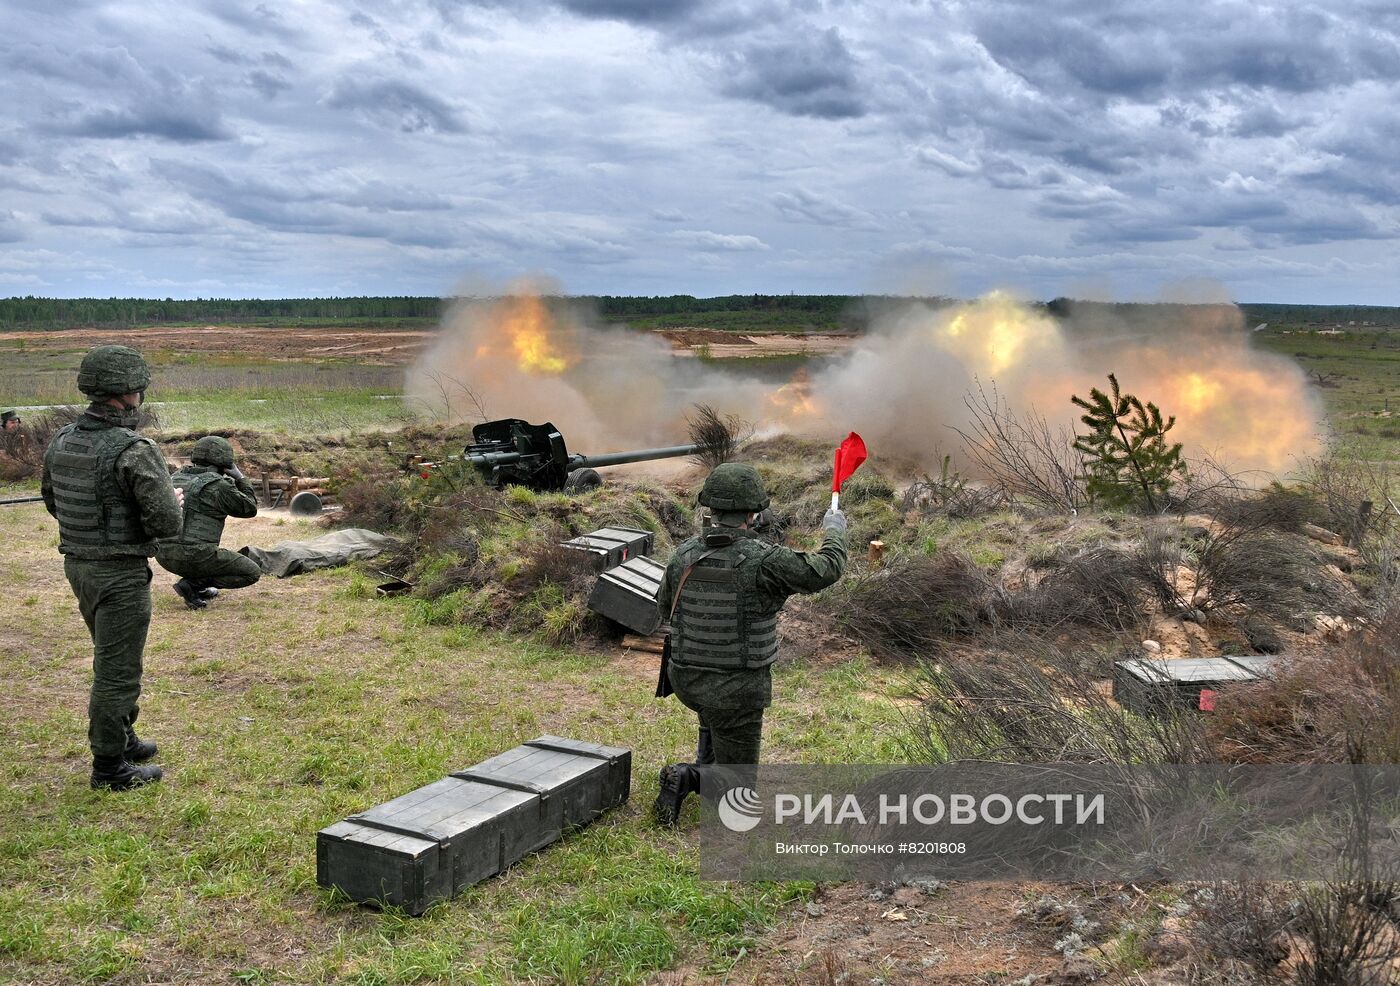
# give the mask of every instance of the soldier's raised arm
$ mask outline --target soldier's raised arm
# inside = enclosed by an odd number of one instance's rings
[[[799,552],[783,547],[778,547],[765,557],[757,573],[756,586],[760,592],[776,596],[815,592],[834,584],[843,574],[847,560],[846,520],[841,511],[829,511],[823,520],[824,535],[821,547],[815,552]]]

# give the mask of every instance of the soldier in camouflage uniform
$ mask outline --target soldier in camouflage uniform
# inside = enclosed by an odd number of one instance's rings
[[[143,654],[151,614],[149,558],[155,553],[155,539],[179,533],[181,522],[180,496],[172,485],[169,471],[157,445],[133,431],[151,374],[139,353],[125,346],[100,346],[90,351],[81,362],[76,385],[92,401],[82,418],[58,431],[45,454],[41,490],[47,509],[58,520],[63,566],[94,644],[93,681],[89,706],[89,741],[93,756],[91,787],[121,790],[161,779],[160,767],[140,764],[156,756],[156,743],[140,739],[134,731],[141,685]]]
[[[657,596],[661,617],[671,623],[669,679],[677,697],[699,716],[700,735],[695,764],[672,764],[662,769],[654,814],[660,824],[674,826],[687,794],[701,789],[709,797],[713,785],[706,783],[719,765],[757,765],[759,755],[763,714],[772,699],[771,667],[777,652],[777,615],[790,594],[817,592],[839,580],[846,563],[846,519],[839,510],[827,511],[822,546],[816,553],[803,553],[759,539],[753,527],[770,502],[756,471],[748,465],[726,463],[711,471],[698,500],[712,511],[712,525],[704,534],[680,544],[667,567]]]
[[[262,570],[247,556],[219,547],[226,517],[251,518],[258,512],[254,489],[235,464],[233,449],[227,440],[218,436],[207,436],[197,441],[191,454],[191,464],[174,473],[173,484],[184,492],[184,519],[182,529],[176,537],[163,540],[157,547],[156,558],[161,566],[182,577],[173,587],[190,609],[202,609],[219,590],[251,586],[259,580]]]

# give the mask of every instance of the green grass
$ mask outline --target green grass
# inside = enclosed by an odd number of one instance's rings
[[[26,629],[3,638],[11,676],[0,823],[0,979],[97,982],[112,980],[383,983],[508,981],[633,982],[682,961],[721,971],[754,942],[782,905],[808,887],[710,884],[700,881],[693,821],[678,833],[656,831],[643,815],[656,790],[655,770],[693,747],[695,722],[678,702],[652,699],[652,673],[614,655],[554,648],[450,623],[424,619],[425,602],[373,597],[367,576],[348,568],[259,585],[228,595],[199,615],[184,611],[158,570],[141,728],[161,744],[167,783],[121,796],[95,794],[86,786],[85,697],[91,648],[61,572],[51,523],[38,507],[0,512],[6,571],[24,573],[32,606],[16,593],[0,596],[0,625]],[[634,748],[633,798],[628,805],[417,921],[337,901],[315,885],[314,836],[318,829],[545,731]],[[897,718],[888,672],[859,662],[834,667],[780,665],[765,740],[769,758],[812,762],[892,759]],[[256,543],[317,533],[315,527],[296,522],[260,531]]]
[[[1255,337],[1261,347],[1293,358],[1314,380],[1321,376],[1329,385],[1318,389],[1340,446],[1370,459],[1400,459],[1400,331],[1378,331],[1347,333],[1340,336],[1326,336],[1300,330],[1287,335],[1271,330]]]

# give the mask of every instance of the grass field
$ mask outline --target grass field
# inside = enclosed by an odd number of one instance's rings
[[[9,982],[319,982],[632,981],[685,958],[719,970],[732,963],[783,901],[804,892],[804,886],[742,887],[699,882],[694,827],[677,834],[655,830],[643,815],[655,792],[655,770],[693,747],[693,717],[676,702],[652,699],[656,660],[550,649],[464,627],[426,601],[375,598],[370,579],[349,568],[259,584],[192,615],[168,588],[172,578],[158,570],[140,731],[160,744],[168,782],[121,798],[87,790],[86,699],[91,649],[61,570],[53,526],[38,504],[0,512],[6,584],[23,587],[0,596],[0,657],[10,671],[0,835],[0,979]],[[314,886],[314,834],[319,828],[545,732],[634,747],[634,794],[629,805],[420,920],[376,913],[335,900]],[[893,676],[860,662],[832,667],[785,665],[764,740],[773,759],[884,761],[895,758]],[[304,522],[259,520],[231,523],[226,543],[264,543],[318,533]]]
[[[655,656],[552,646],[463,624],[451,598],[376,598],[372,575],[347,567],[229,593],[201,614],[185,611],[157,569],[141,732],[161,744],[167,783],[120,797],[97,795],[87,788],[86,701],[92,651],[56,553],[56,528],[38,504],[0,509],[0,561],[8,590],[0,596],[0,652],[10,704],[0,735],[11,754],[0,769],[0,983],[327,983],[638,982],[679,966],[700,976],[750,978],[754,949],[809,885],[733,886],[700,882],[694,823],[676,833],[657,831],[645,818],[660,764],[686,756],[693,746],[694,717],[673,701],[654,700]],[[319,828],[545,732],[634,748],[633,798],[627,806],[420,919],[371,911],[336,899],[314,886],[314,834]],[[301,437],[397,427],[414,414],[397,399],[403,368],[356,358],[273,358],[258,352],[197,353],[152,346],[162,432],[235,427]],[[764,738],[766,759],[802,762],[887,762],[901,759],[903,673],[858,658],[837,663],[780,662]],[[1400,337],[1268,334],[1255,338],[1318,374],[1331,421],[1342,442],[1374,459],[1400,459],[1400,432],[1386,412],[1400,401]],[[85,347],[61,340],[39,343],[0,336],[0,400],[20,405],[70,403],[73,367]],[[1025,549],[1033,523],[995,519],[926,524],[924,552],[955,544],[989,568]],[[226,545],[265,544],[320,534],[314,525],[266,516],[229,524]],[[950,926],[955,939],[977,941],[975,924]],[[786,376],[793,358],[780,357],[769,368]]]

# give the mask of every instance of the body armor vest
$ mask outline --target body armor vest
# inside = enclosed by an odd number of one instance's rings
[[[135,503],[121,491],[116,478],[116,461],[125,450],[143,439],[129,429],[106,425],[89,426],[85,420],[64,427],[53,440],[49,458],[50,474],[60,535],[59,552],[89,559],[105,559],[126,556],[149,556],[154,554],[154,544],[141,525]]]
[[[671,661],[677,665],[725,670],[741,670],[764,667],[774,662],[777,650],[777,608],[760,605],[755,587],[759,563],[774,548],[753,539],[745,532],[736,535],[730,543],[713,548],[704,538],[678,552],[682,572],[690,566],[689,574],[679,592],[672,620]],[[708,540],[731,538],[731,534],[710,535]]]
[[[165,542],[198,546],[211,545],[216,547],[220,544],[227,515],[204,502],[201,495],[205,488],[225,477],[219,471],[188,472],[182,469],[172,477],[172,484],[185,492],[182,529],[180,535]]]

